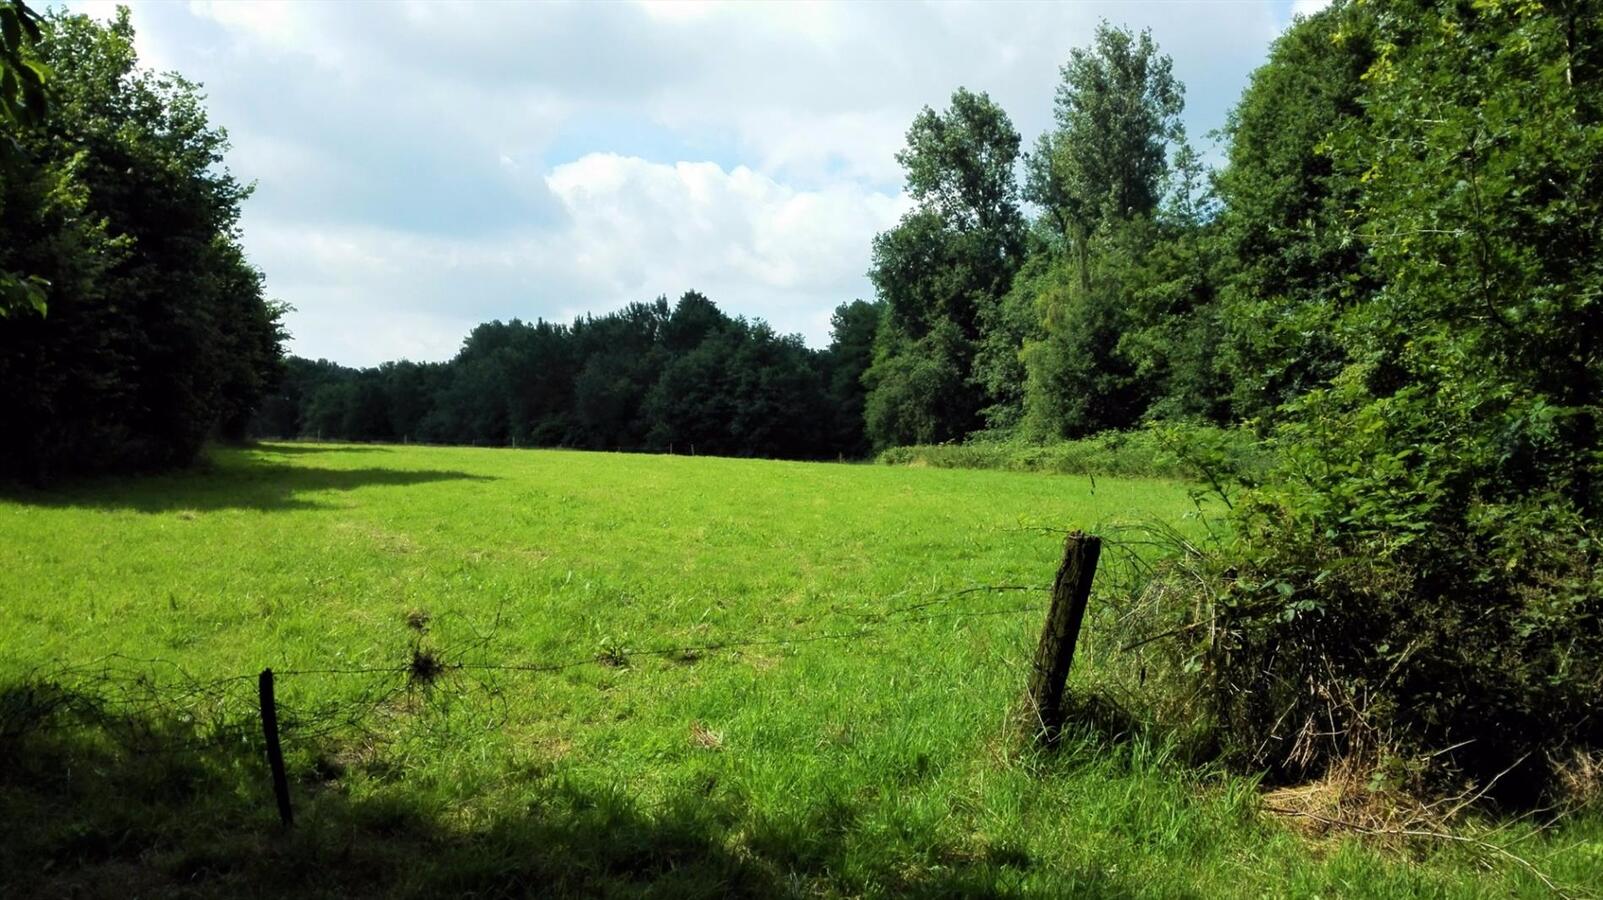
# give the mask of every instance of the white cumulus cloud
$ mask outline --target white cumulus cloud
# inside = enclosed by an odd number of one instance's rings
[[[362,365],[397,357],[445,359],[474,324],[491,318],[558,319],[697,288],[733,314],[759,317],[821,345],[835,304],[869,295],[869,241],[907,208],[894,155],[921,106],[943,106],[957,86],[986,91],[1009,112],[1028,146],[1049,123],[1059,67],[1071,48],[1087,43],[1098,20],[1151,29],[1187,86],[1189,133],[1204,146],[1290,14],[1289,2],[873,3],[318,3],[283,0],[196,0],[187,4],[131,0],[141,58],[204,83],[212,120],[228,128],[234,146],[226,162],[239,178],[258,184],[242,220],[246,253],[265,273],[270,294],[291,303],[292,351]],[[112,14],[106,0],[67,0],[93,16]]]
[[[316,229],[266,224],[252,227],[254,259],[274,275],[274,292],[296,298],[290,324],[299,342],[315,336],[316,354],[365,363],[399,356],[437,359],[449,355],[472,324],[495,317],[567,319],[693,288],[711,296],[733,313],[764,318],[782,332],[802,333],[816,343],[826,339],[829,313],[837,303],[867,295],[865,249],[873,234],[893,224],[907,205],[904,197],[844,185],[801,191],[742,166],[729,171],[713,163],[659,163],[611,154],[592,154],[554,168],[544,180],[562,208],[558,225],[468,237],[350,226]]]

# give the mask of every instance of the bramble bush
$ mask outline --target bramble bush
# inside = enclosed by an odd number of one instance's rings
[[[1576,5],[1497,2],[1466,4],[1405,0],[1341,7],[1337,41],[1361,28],[1377,42],[1360,103],[1364,111],[1326,141],[1335,168],[1361,185],[1357,211],[1367,276],[1381,286],[1342,309],[1334,333],[1349,362],[1331,383],[1292,402],[1274,436],[1276,465],[1267,483],[1238,503],[1204,664],[1225,749],[1238,760],[1289,777],[1319,774],[1338,759],[1367,759],[1387,778],[1495,780],[1504,800],[1532,800],[1549,785],[1561,754],[1603,745],[1603,551],[1603,457],[1598,448],[1599,399],[1603,397],[1603,83],[1603,29]]]

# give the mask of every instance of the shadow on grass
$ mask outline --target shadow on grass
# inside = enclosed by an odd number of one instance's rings
[[[208,466],[189,471],[159,475],[87,479],[49,488],[0,485],[0,500],[33,506],[93,508],[151,513],[237,509],[268,511],[311,509],[330,506],[328,499],[312,495],[330,492],[347,492],[370,487],[406,487],[445,481],[492,481],[492,477],[451,470],[420,470],[374,467],[344,469],[280,463],[266,458],[232,454]]]
[[[344,454],[351,453],[392,453],[394,449],[384,446],[349,444],[308,444],[291,441],[263,441],[242,445],[235,449],[285,455],[298,455],[336,453]]]
[[[339,757],[335,746],[310,754],[320,762],[291,764],[298,826],[286,832],[277,824],[258,740],[236,730],[232,739],[197,742],[193,727],[146,717],[107,716],[39,685],[0,686],[0,896],[389,897],[401,896],[550,897],[764,897],[805,896],[992,897],[1020,895],[1032,860],[1020,849],[970,855],[942,848],[935,835],[914,836],[914,849],[871,851],[873,837],[856,830],[854,810],[840,801],[817,797],[784,821],[757,815],[710,784],[678,793],[647,809],[623,789],[582,788],[550,773],[524,773],[539,784],[535,802],[468,821],[453,813],[454,802],[429,801],[408,785],[408,773],[390,768],[358,792],[347,788],[358,772],[320,760]],[[1102,869],[1083,873],[1050,873],[1056,885],[1075,884],[1082,896],[1134,896],[1137,887]]]

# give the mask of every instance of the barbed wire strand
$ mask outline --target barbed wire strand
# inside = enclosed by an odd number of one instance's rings
[[[1014,615],[1042,610],[1040,602],[996,608],[920,612],[973,594],[1045,590],[1027,585],[984,585],[965,588],[915,603],[858,613],[834,609],[834,614],[874,620],[869,624],[841,630],[787,636],[739,637],[664,647],[618,648],[561,661],[486,661],[482,658],[494,641],[503,616],[502,602],[487,633],[462,616],[474,637],[463,647],[425,647],[421,628],[404,664],[273,668],[275,677],[380,676],[378,681],[355,696],[307,704],[279,701],[280,728],[289,739],[313,739],[348,728],[360,729],[373,713],[403,694],[419,695],[441,707],[475,689],[501,705],[503,717],[508,714],[504,690],[479,676],[497,672],[521,674],[553,673],[594,665],[617,665],[635,657],[686,658],[758,647],[780,647],[872,637],[894,626],[953,619]],[[123,734],[130,752],[143,755],[223,750],[258,740],[256,694],[244,689],[260,672],[198,678],[173,659],[112,653],[94,660],[51,670],[39,665],[28,672],[24,682],[48,687],[56,693],[28,709],[27,730],[52,732],[88,722]],[[179,741],[165,740],[149,721],[188,725],[204,733],[198,738]],[[445,678],[460,672],[473,686],[440,692]],[[46,723],[66,710],[74,722]],[[818,617],[793,623],[802,626],[825,621]],[[905,589],[884,597],[881,602],[909,594]],[[431,661],[426,668],[418,665],[425,654]]]

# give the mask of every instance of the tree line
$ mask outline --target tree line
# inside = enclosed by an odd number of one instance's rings
[[[250,429],[256,435],[664,450],[694,443],[710,452],[793,457],[857,456],[891,447],[997,437],[1035,442],[1079,437],[1165,419],[1273,427],[1284,405],[1332,378],[1346,361],[1332,327],[1345,302],[1376,287],[1352,214],[1356,179],[1339,174],[1324,139],[1357,120],[1372,50],[1362,34],[1336,47],[1336,15],[1321,15],[1292,27],[1248,87],[1224,130],[1228,162],[1218,173],[1206,170],[1183,129],[1184,88],[1150,35],[1103,24],[1060,70],[1053,127],[1027,150],[1006,112],[985,94],[958,88],[945,109],[926,108],[915,118],[899,155],[914,208],[872,243],[870,276],[876,297],[837,308],[831,345],[817,352],[760,324],[726,319],[693,291],[673,310],[660,300],[566,325],[492,322],[475,330],[446,364],[389,363],[366,372],[292,358],[283,387],[265,401]],[[694,347],[672,334],[678,317],[707,322],[708,347]],[[791,424],[829,421],[823,430]]]
[[[1327,327],[1344,294],[1366,288],[1343,191],[1319,142],[1356,109],[1367,50],[1328,48],[1331,16],[1294,26],[1249,87],[1227,126],[1228,163],[1220,173],[1206,171],[1180,123],[1185,89],[1150,35],[1102,24],[1089,45],[1071,52],[1056,90],[1054,126],[1027,151],[1007,114],[985,94],[959,88],[944,110],[926,108],[914,119],[899,157],[914,208],[873,242],[870,273],[876,297],[837,308],[831,345],[818,353],[770,335],[761,323],[723,323],[716,343],[701,350],[656,333],[681,312],[660,302],[566,325],[494,322],[474,330],[455,359],[442,366],[401,362],[358,373],[323,361],[291,360],[287,380],[256,417],[252,434],[661,450],[695,443],[711,452],[800,457],[856,456],[896,446],[1000,437],[1039,442],[1175,419],[1268,426],[1283,404],[1330,377],[1341,364]],[[762,429],[733,422],[757,411],[776,420]],[[786,420],[830,422],[826,429],[791,427]],[[719,345],[732,354],[721,366],[709,363]],[[700,362],[676,361],[694,349]],[[616,331],[619,341],[589,337]],[[779,339],[784,351],[760,350]]]
[[[1340,364],[1324,328],[1346,294],[1363,289],[1359,255],[1322,140],[1355,111],[1367,54],[1358,42],[1339,49],[1330,43],[1334,16],[1316,16],[1292,27],[1257,73],[1224,129],[1229,161],[1221,172],[1207,173],[1183,129],[1184,88],[1149,33],[1101,25],[1089,46],[1072,51],[1056,89],[1053,126],[1028,151],[1006,113],[985,95],[959,89],[945,110],[927,109],[915,120],[900,158],[915,206],[896,227],[875,239],[871,275],[886,312],[868,378],[867,429],[876,447],[945,442],[983,433],[1035,441],[1079,437],[1154,420],[1188,419],[1221,424],[1274,418],[1281,406],[1331,375]]]
[[[868,365],[880,313],[877,305],[859,301],[837,307],[832,320],[833,338],[826,350],[810,350],[799,337],[778,335],[766,323],[728,316],[704,295],[690,290],[672,305],[664,298],[568,323],[497,321],[475,327],[455,357],[445,363],[392,362],[364,370],[324,361],[290,357],[280,387],[265,399],[249,429],[257,436],[529,446],[807,458],[858,457],[868,450],[862,429],[863,373]]]

